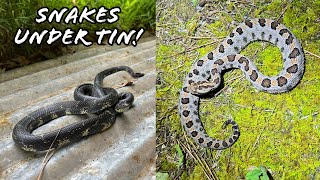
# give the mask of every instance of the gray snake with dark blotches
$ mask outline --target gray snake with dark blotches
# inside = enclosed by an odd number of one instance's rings
[[[118,66],[103,71],[97,74],[94,81],[94,84],[83,84],[77,87],[74,92],[74,97],[75,101],[68,101],[56,103],[39,109],[29,114],[16,124],[13,130],[12,137],[17,146],[26,151],[34,151],[32,152],[49,150],[51,148],[57,148],[64,145],[81,139],[86,136],[101,132],[109,128],[115,120],[117,114],[121,113],[129,109],[133,103],[134,99],[133,93],[123,92],[118,94],[115,89],[102,86],[104,77],[120,71],[126,71],[134,78],[138,78],[144,75],[141,73],[135,73],[130,67],[124,66]],[[60,129],[39,135],[32,134],[32,131],[54,119],[67,115],[88,114],[96,114],[95,116],[66,126]]]
[[[199,113],[199,95],[203,95],[217,88],[221,82],[221,71],[232,68],[239,68],[244,72],[246,79],[248,79],[256,89],[271,93],[280,93],[288,91],[292,89],[298,84],[304,73],[304,54],[301,45],[293,34],[283,25],[275,21],[267,19],[253,19],[245,21],[235,28],[230,34],[214,51],[210,52],[195,63],[188,74],[180,92],[179,105],[179,112],[181,119],[181,123],[190,136],[199,144],[203,147],[206,147],[218,150],[230,147],[236,142],[240,135],[239,127],[236,122],[230,119],[224,122],[223,129],[230,123],[233,129],[233,133],[227,140],[219,140],[208,136],[200,120]],[[283,59],[283,67],[281,71],[277,76],[269,77],[262,74],[257,68],[251,60],[239,54],[247,45],[255,41],[267,41],[277,46],[281,51]]]

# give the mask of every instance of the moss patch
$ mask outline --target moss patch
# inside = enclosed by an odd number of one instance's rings
[[[169,173],[171,179],[187,176],[192,179],[207,179],[210,172],[201,164],[206,163],[212,173],[223,179],[235,179],[244,178],[250,166],[264,166],[271,170],[274,179],[305,179],[320,178],[319,148],[320,144],[319,114],[320,110],[320,57],[320,50],[319,21],[320,7],[319,2],[309,0],[288,2],[274,1],[260,1],[255,4],[234,2],[207,4],[201,13],[195,11],[189,2],[181,3],[170,2],[163,0],[157,3],[159,11],[157,25],[158,46],[157,55],[157,144],[165,144],[164,148],[157,147],[159,158],[166,157],[173,160],[177,153],[168,149],[175,149],[175,144],[182,143],[186,146],[183,150],[186,158],[185,167],[173,166],[170,170],[158,162],[156,169],[160,172],[164,171]],[[224,138],[230,134],[232,129],[222,130],[221,125],[226,119],[231,117],[240,125],[241,137],[234,146],[221,152],[204,149],[194,145],[185,137],[181,127],[177,107],[179,92],[185,77],[195,60],[203,56],[211,50],[215,49],[224,37],[229,34],[236,25],[244,20],[244,15],[253,18],[262,18],[277,19],[291,30],[301,43],[304,49],[306,62],[305,73],[299,85],[290,92],[275,95],[257,91],[243,75],[240,70],[233,70],[226,73],[223,77],[225,81],[224,88],[217,97],[202,100],[200,107],[200,113],[201,119],[209,135],[215,138]],[[260,71],[266,75],[277,75],[282,68],[282,58],[279,49],[267,43],[256,42],[250,45],[240,53],[253,60]],[[196,23],[196,28],[189,28],[185,25]],[[189,17],[180,11],[188,11]],[[206,17],[209,23],[202,23]],[[164,134],[163,129],[167,129]]]

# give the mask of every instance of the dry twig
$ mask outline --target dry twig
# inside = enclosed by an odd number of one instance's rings
[[[51,144],[48,151],[47,151],[43,160],[41,170],[37,178],[37,180],[41,180],[41,179],[43,175],[44,169],[46,165],[53,155],[55,150],[56,149],[52,149],[52,146],[56,140],[58,136],[59,135],[62,128],[60,128],[56,136],[55,137],[55,138]],[[48,155],[50,151],[50,155],[48,157]]]
[[[304,51],[309,54],[318,58],[320,58],[320,56],[309,51],[305,50]]]

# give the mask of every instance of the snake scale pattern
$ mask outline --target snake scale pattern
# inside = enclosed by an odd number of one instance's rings
[[[275,21],[267,19],[253,19],[247,20],[236,27],[230,34],[214,51],[210,52],[200,59],[196,61],[187,76],[180,92],[179,103],[179,112],[182,125],[189,135],[199,144],[203,147],[211,148],[217,150],[224,149],[230,147],[236,142],[240,135],[240,131],[237,123],[230,119],[224,122],[222,129],[228,125],[232,125],[233,134],[228,139],[222,140],[214,139],[207,134],[200,120],[199,113],[199,95],[203,95],[217,88],[221,82],[221,71],[232,68],[239,68],[244,72],[246,79],[248,79],[256,89],[270,93],[279,93],[286,92],[292,89],[298,84],[304,73],[304,55],[302,47],[294,35],[283,25]],[[266,41],[272,43],[280,49],[283,59],[283,67],[281,71],[277,76],[269,77],[262,74],[257,68],[251,60],[239,54],[247,45],[255,41]]]
[[[74,92],[74,97],[75,101],[68,101],[56,103],[39,109],[29,114],[16,124],[13,130],[12,137],[17,146],[26,151],[30,151],[34,152],[47,150],[60,147],[66,144],[82,139],[83,137],[101,132],[107,129],[112,125],[116,118],[116,115],[129,109],[133,103],[134,97],[131,93],[127,92],[118,93],[115,89],[102,86],[104,77],[120,71],[126,71],[134,78],[138,78],[144,75],[141,73],[135,73],[130,67],[124,66],[117,66],[103,71],[97,74],[94,81],[94,84],[83,84],[77,87]],[[53,120],[66,115],[70,115],[89,114],[95,114],[95,116],[66,126],[60,129],[38,135],[32,134],[32,131],[45,124]]]

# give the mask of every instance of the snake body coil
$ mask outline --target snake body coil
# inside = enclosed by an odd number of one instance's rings
[[[74,92],[74,97],[75,101],[68,101],[56,103],[39,109],[31,113],[25,117],[15,125],[12,136],[16,145],[26,151],[41,151],[48,150],[51,148],[56,148],[81,139],[86,136],[101,132],[109,128],[115,120],[117,114],[128,110],[133,103],[134,97],[130,92],[117,93],[116,89],[110,88],[102,87],[102,83],[104,78],[109,75],[121,71],[126,71],[134,78],[138,78],[144,75],[143,74],[134,72],[130,67],[124,66],[118,66],[102,71],[95,77],[94,84],[83,84],[77,87]],[[96,116],[71,124],[60,129],[39,135],[32,134],[32,131],[54,119],[67,115],[87,114],[89,113],[96,114]]]
[[[198,143],[202,146],[218,150],[227,148],[231,146],[236,142],[240,135],[239,127],[235,121],[231,120],[224,121],[223,127],[231,123],[233,129],[233,133],[227,140],[218,140],[208,136],[200,120],[198,111],[200,96],[207,93],[217,88],[221,82],[221,71],[232,68],[239,68],[244,72],[245,76],[252,84],[255,88],[270,93],[280,93],[288,91],[295,87],[303,76],[304,70],[304,54],[301,45],[293,34],[283,25],[268,19],[254,19],[247,20],[234,29],[230,34],[214,51],[210,52],[195,63],[187,76],[180,93],[179,104],[179,112],[181,119],[181,123],[190,136]],[[269,77],[262,74],[257,68],[251,60],[239,54],[247,45],[255,41],[267,41],[277,46],[281,51],[283,59],[283,68],[277,76]]]

